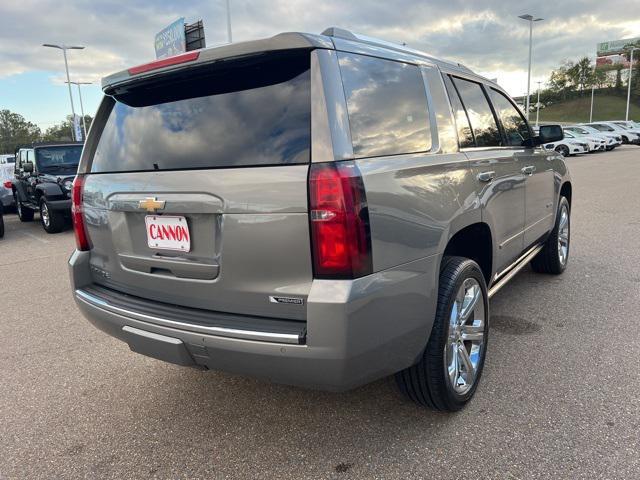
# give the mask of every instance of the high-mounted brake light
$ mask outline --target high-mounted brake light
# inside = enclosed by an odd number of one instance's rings
[[[367,201],[362,177],[355,163],[350,162],[312,164],[309,176],[309,212],[311,228],[314,274],[316,278],[356,278],[372,273],[371,241]]]
[[[198,59],[200,51],[193,51],[153,61],[148,63],[133,67],[128,69],[129,74],[134,75],[170,66],[189,62]]]
[[[83,212],[83,198],[84,182],[85,178],[81,175],[77,175],[73,181],[72,192],[72,204],[71,213],[76,241],[77,249],[81,251],[87,251],[91,249],[90,240],[86,230]]]

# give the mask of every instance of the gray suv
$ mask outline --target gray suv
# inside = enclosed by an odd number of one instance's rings
[[[133,351],[176,364],[241,373],[283,383],[330,390],[346,390],[394,373],[401,390],[416,403],[442,410],[459,410],[473,396],[483,369],[490,323],[489,298],[530,261],[535,271],[558,274],[566,268],[569,251],[569,221],[572,187],[563,158],[538,146],[562,139],[560,126],[542,126],[537,137],[515,105],[499,86],[455,63],[440,60],[413,50],[332,28],[319,35],[285,33],[266,39],[195,51],[145,64],[104,78],[105,95],[85,145],[71,198],[77,248],[69,260],[74,297],[82,313],[98,328],[126,342]]]

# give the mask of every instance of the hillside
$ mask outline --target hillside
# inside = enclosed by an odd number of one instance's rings
[[[573,99],[551,105],[540,110],[540,121],[549,122],[589,122],[590,105],[591,99],[589,94],[585,94],[582,98]],[[626,110],[626,98],[610,95],[596,95],[594,99],[593,121],[624,119]],[[630,118],[636,121],[640,121],[640,107],[632,102],[630,110]],[[535,121],[535,110],[530,113],[530,118]]]

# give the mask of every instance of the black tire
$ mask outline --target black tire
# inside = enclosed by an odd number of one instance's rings
[[[0,204],[0,238],[3,238],[4,236],[4,223],[3,216],[2,207]]]
[[[457,411],[464,407],[472,397],[480,380],[485,359],[489,328],[489,308],[487,290],[483,274],[477,263],[472,260],[461,257],[444,257],[442,264],[439,282],[438,301],[433,327],[424,352],[418,363],[396,374],[396,379],[399,389],[409,398],[419,405],[442,411]],[[455,335],[455,330],[451,331],[450,324],[456,296],[467,280],[478,286],[480,291],[476,305],[469,314],[476,318],[476,308],[481,309],[484,320],[482,328],[483,343],[479,353],[473,382],[467,391],[460,393],[454,390],[453,382],[448,373],[447,351],[453,344],[450,336]],[[461,347],[464,342],[459,340]]]
[[[622,139],[622,143],[625,144],[629,144],[629,140],[626,136],[622,136],[621,139]]]
[[[568,200],[564,197],[560,197],[556,218],[556,222],[554,228],[545,242],[543,249],[534,258],[530,263],[533,270],[539,273],[560,274],[564,272],[568,263],[570,248],[570,206]],[[560,238],[565,236],[563,227],[563,232],[561,232],[562,212],[566,208],[566,252],[563,260],[559,246]]]
[[[60,212],[50,209],[46,201],[43,197],[40,201],[40,219],[43,229],[48,233],[52,234],[61,232],[64,228],[65,224],[65,220],[64,215]]]
[[[570,151],[568,147],[564,145],[560,145],[555,148],[555,151],[559,153],[564,157],[569,157],[570,155]]]
[[[21,222],[29,222],[33,221],[34,215],[34,211],[26,206],[18,199],[16,199],[16,208],[17,214]]]

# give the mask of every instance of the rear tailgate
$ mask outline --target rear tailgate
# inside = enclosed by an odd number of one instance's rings
[[[309,51],[250,60],[185,76],[133,87],[114,99],[107,97],[102,107],[104,123],[90,133],[101,136],[86,171],[83,206],[87,231],[92,242],[91,267],[94,282],[119,292],[171,304],[223,312],[300,320],[305,320],[305,300],[311,286],[312,274],[307,208],[307,178],[310,159],[310,90]]]

